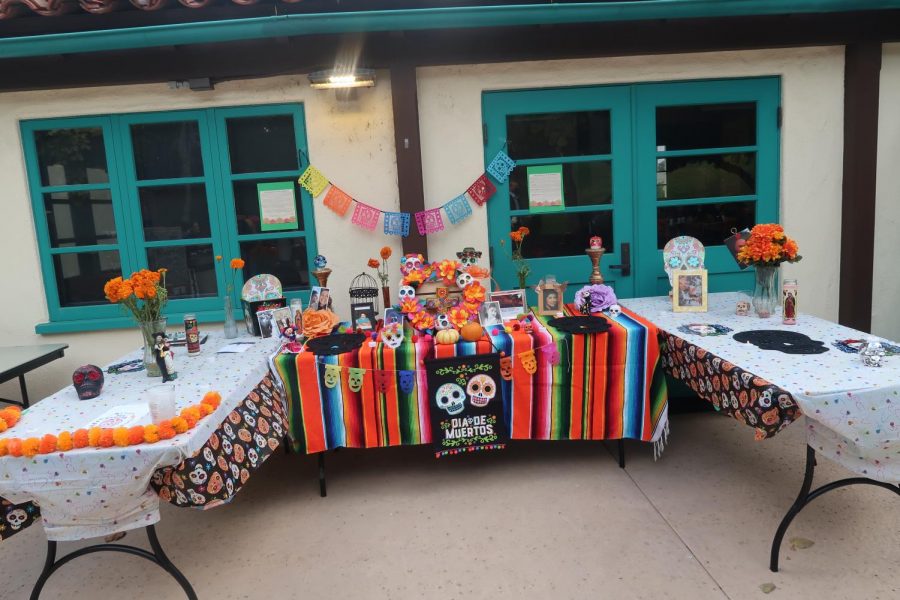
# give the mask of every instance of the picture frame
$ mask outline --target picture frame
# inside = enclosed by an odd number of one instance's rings
[[[318,310],[330,310],[332,306],[332,299],[330,293],[330,288],[326,287],[319,287],[319,295],[318,302],[317,306]]]
[[[351,322],[354,327],[359,329],[368,330],[374,328],[377,317],[373,302],[364,302],[362,303],[355,303],[351,304]]]
[[[267,310],[263,310],[257,311],[255,316],[259,326],[259,335],[264,338],[272,338],[275,327],[274,312],[279,309],[269,309]]]
[[[386,308],[383,320],[385,326],[392,325],[390,324],[398,323],[402,326],[404,317],[403,313],[397,309],[393,308]]]
[[[491,302],[498,302],[500,307],[502,317],[504,321],[516,319],[520,314],[528,312],[527,308],[526,293],[524,289],[491,292],[489,296]]]
[[[564,294],[567,284],[553,281],[551,282],[542,282],[535,287],[538,303],[538,314],[543,315],[554,315],[563,311],[564,301]]]
[[[478,310],[478,316],[480,324],[485,328],[492,327],[503,326],[503,322],[502,309],[500,303],[496,301],[489,301],[483,303]]]
[[[690,269],[688,270],[676,270],[672,271],[673,283],[673,290],[672,299],[674,312],[705,312],[709,309],[707,304],[708,296],[708,278],[706,269]]]

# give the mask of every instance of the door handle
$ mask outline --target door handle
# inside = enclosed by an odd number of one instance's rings
[[[610,265],[609,269],[617,270],[621,270],[621,274],[624,278],[630,276],[631,272],[630,247],[630,243],[621,243],[620,248],[620,256],[622,263],[618,265]]]

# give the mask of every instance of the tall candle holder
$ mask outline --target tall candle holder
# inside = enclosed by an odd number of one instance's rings
[[[597,285],[605,283],[600,270],[600,262],[602,257],[605,252],[605,249],[601,247],[593,247],[585,250],[592,263],[592,272],[589,278],[589,283],[592,285]]]
[[[332,271],[332,268],[324,267],[326,268],[317,269],[312,272],[321,287],[328,287],[328,278]]]

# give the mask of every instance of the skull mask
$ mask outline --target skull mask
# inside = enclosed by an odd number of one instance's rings
[[[485,407],[494,397],[496,393],[496,385],[493,379],[487,375],[483,374],[478,374],[470,379],[467,386],[467,392],[469,395],[472,406],[477,407]]]
[[[436,329],[441,330],[450,329],[452,326],[450,322],[449,317],[446,313],[442,313],[436,316]]]
[[[83,400],[99,397],[104,383],[104,376],[102,370],[98,367],[94,365],[85,365],[77,369],[73,374],[73,383],[79,399]]]
[[[401,303],[407,300],[411,300],[415,298],[416,292],[414,288],[410,286],[401,286],[398,292],[399,298]]]
[[[468,273],[463,272],[458,275],[456,279],[456,283],[459,288],[463,289],[473,283],[474,279],[472,275]]]
[[[466,397],[463,388],[454,383],[446,383],[439,387],[436,394],[436,403],[439,408],[444,410],[450,415],[456,415],[463,411]]]
[[[414,271],[422,270],[424,267],[424,256],[420,254],[406,254],[401,260],[401,273],[405,276]]]

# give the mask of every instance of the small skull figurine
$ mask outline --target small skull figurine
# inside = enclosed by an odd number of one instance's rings
[[[401,286],[398,293],[399,297],[401,303],[406,300],[410,300],[415,299],[416,293],[415,289],[410,286]]]
[[[862,346],[859,351],[859,355],[864,365],[870,367],[881,367],[883,364],[883,359],[886,353],[881,343],[877,340],[873,338],[869,338]]]
[[[95,398],[100,395],[104,382],[104,376],[102,370],[98,367],[94,365],[85,365],[78,368],[73,374],[73,384],[75,388],[79,399],[83,400]]]
[[[482,252],[475,249],[476,248],[466,246],[461,252],[457,252],[456,255],[463,267],[473,266],[477,264],[482,255]]]
[[[738,301],[736,304],[736,315],[741,316],[748,316],[750,313],[750,302],[746,301]]]
[[[617,304],[613,304],[608,309],[610,316],[615,317],[613,318],[618,317],[621,312],[621,307]]]
[[[473,283],[474,279],[472,275],[468,273],[463,272],[458,275],[456,279],[456,284],[460,289],[464,289],[468,286]]]
[[[314,259],[314,264],[317,269],[324,269],[327,265],[327,260],[325,256],[319,253]]]

